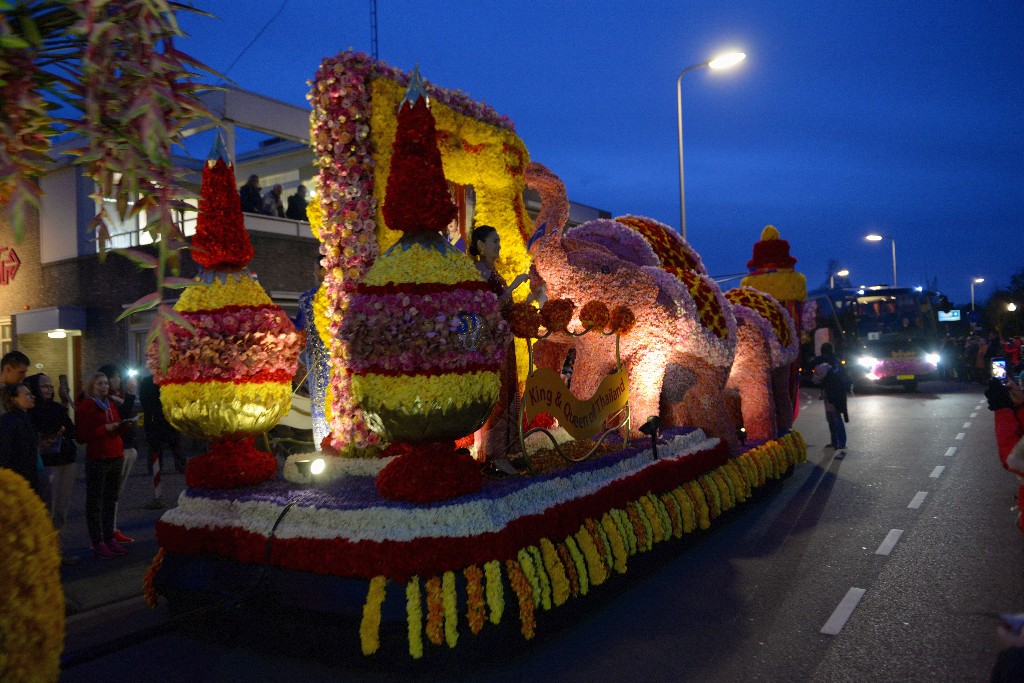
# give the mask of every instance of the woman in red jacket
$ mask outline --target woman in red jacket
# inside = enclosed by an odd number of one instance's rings
[[[114,517],[118,498],[120,477],[123,464],[123,443],[120,434],[131,422],[121,420],[116,406],[109,398],[110,383],[106,375],[102,373],[95,373],[86,384],[85,397],[76,404],[76,440],[86,445],[86,516],[88,528],[94,551],[102,559],[109,559],[128,552],[114,537]]]
[[[1018,528],[1024,534],[1024,437],[1024,392],[1013,379],[1008,379],[1005,385],[997,379],[991,379],[985,393],[990,410],[994,411],[994,417],[998,454],[1003,467],[1017,476],[1021,483],[1018,490]]]

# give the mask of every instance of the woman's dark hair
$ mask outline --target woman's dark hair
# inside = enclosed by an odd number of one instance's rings
[[[15,383],[13,384],[6,384],[3,386],[2,397],[2,402],[6,412],[12,413],[18,409],[13,400],[17,397],[20,387],[27,386],[23,383]]]
[[[37,373],[25,378],[24,382],[38,402],[44,400],[39,389],[39,384],[42,377],[46,376],[45,373]]]
[[[480,257],[480,253],[476,245],[478,241],[484,241],[489,238],[490,234],[493,233],[497,234],[497,231],[495,227],[488,225],[478,225],[473,231],[471,235],[468,252],[472,256]]]

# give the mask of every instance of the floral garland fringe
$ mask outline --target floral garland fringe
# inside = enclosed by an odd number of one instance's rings
[[[522,636],[529,640],[535,635],[537,610],[546,611],[566,603],[570,597],[586,596],[591,586],[602,585],[613,573],[625,574],[629,557],[654,549],[654,545],[698,530],[706,530],[718,516],[750,498],[754,490],[806,460],[806,444],[800,432],[792,431],[779,439],[762,444],[719,467],[664,493],[650,492],[621,509],[613,508],[597,519],[587,519],[576,533],[556,543],[544,537],[537,544],[520,549],[515,558],[487,562],[483,568],[472,566],[463,569],[466,585],[463,615],[472,635],[478,634],[488,620],[497,626],[504,615],[505,597],[503,574],[516,599]],[[442,576],[414,577],[405,585],[409,654],[417,660],[424,655],[424,632],[431,644],[455,648],[459,634],[459,601],[454,572],[445,572]],[[386,579],[378,575],[370,583],[360,629],[362,651],[366,656],[379,650],[379,631]]]

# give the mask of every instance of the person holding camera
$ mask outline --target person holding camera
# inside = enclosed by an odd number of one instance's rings
[[[1021,515],[1021,511],[1024,507],[1024,438],[1024,392],[1012,378],[1002,379],[991,378],[985,392],[989,409],[993,411],[998,454],[1003,467],[1017,476],[1021,482],[1018,492],[1018,527],[1024,535],[1024,519]]]

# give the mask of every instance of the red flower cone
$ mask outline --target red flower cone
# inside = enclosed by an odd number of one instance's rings
[[[220,157],[215,161],[209,161],[204,165],[196,233],[192,240],[191,249],[194,260],[207,270],[235,270],[245,267],[253,257],[254,251],[245,228],[233,168]]]
[[[437,135],[434,120],[427,106],[425,97],[419,96],[414,105],[404,101],[397,116],[398,122],[390,173],[387,181],[385,202],[382,210],[385,221],[389,228],[410,234],[418,232],[440,232],[456,217],[457,209],[451,200],[436,139]]]

